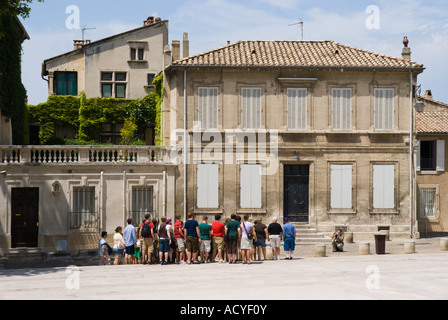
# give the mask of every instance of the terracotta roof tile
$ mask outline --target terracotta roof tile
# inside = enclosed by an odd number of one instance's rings
[[[417,133],[448,133],[448,111],[435,111],[433,112],[418,112],[416,115],[416,125]]]
[[[351,47],[332,41],[240,41],[221,48],[195,55],[173,62],[172,67],[288,67],[314,67],[339,68],[343,67],[352,68],[378,68],[423,69],[423,65],[400,58],[396,58]]]

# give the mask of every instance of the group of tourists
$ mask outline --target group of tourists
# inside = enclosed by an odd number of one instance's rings
[[[283,226],[277,222],[276,216],[268,226],[263,223],[261,217],[253,222],[247,213],[243,218],[235,214],[221,223],[221,215],[217,214],[213,223],[209,224],[208,217],[204,216],[200,224],[191,212],[186,215],[188,219],[184,224],[179,215],[175,217],[174,224],[171,218],[163,217],[158,221],[147,214],[141,224],[136,226],[132,218],[127,219],[127,226],[123,229],[117,226],[113,239],[113,247],[107,243],[107,232],[102,232],[98,245],[99,265],[110,264],[110,258],[114,255],[114,266],[123,263],[122,258],[126,264],[152,264],[159,263],[163,265],[170,263],[185,264],[194,264],[216,262],[233,264],[240,260],[244,264],[250,264],[255,260],[267,260],[267,246],[272,247],[272,260],[280,260],[280,251],[281,241],[283,241],[287,260],[292,260],[295,247],[296,229],[285,216]]]

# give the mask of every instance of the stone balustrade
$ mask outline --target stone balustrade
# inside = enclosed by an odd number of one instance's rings
[[[105,164],[109,163],[114,164],[122,163],[141,164],[157,164],[164,165],[177,163],[177,154],[176,150],[170,147],[148,146],[0,146],[0,166],[6,164],[10,165],[19,164]]]

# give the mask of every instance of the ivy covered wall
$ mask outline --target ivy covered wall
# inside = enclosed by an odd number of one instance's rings
[[[25,136],[26,91],[22,83],[21,76],[21,40],[15,28],[15,17],[7,14],[0,14],[0,106],[2,115],[11,119],[13,140],[13,144],[18,145],[24,144],[26,139]]]
[[[120,132],[122,144],[143,144],[146,128],[155,127],[155,139],[156,145],[160,145],[161,121],[161,106],[163,94],[163,75],[161,74],[154,79],[153,83],[155,90],[141,99],[136,100],[109,98],[86,98],[84,91],[80,97],[50,95],[46,102],[36,105],[28,105],[28,121],[39,123],[39,138],[40,144],[98,144],[97,135],[103,124],[124,124]],[[77,135],[75,140],[69,140],[55,139],[56,125],[69,126],[76,129]]]

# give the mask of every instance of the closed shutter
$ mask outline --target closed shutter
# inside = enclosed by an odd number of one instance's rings
[[[338,89],[332,89],[332,130],[352,130],[352,89],[348,88]]]
[[[287,125],[288,129],[297,130],[303,130],[307,128],[307,88],[287,88]]]
[[[445,171],[445,140],[437,140],[437,171],[441,172]]]
[[[395,165],[373,165],[373,209],[395,209]]]
[[[240,208],[262,208],[261,193],[261,165],[241,165],[240,178]]]
[[[218,114],[219,110],[218,103],[218,99],[219,89],[216,87],[198,87],[198,117],[199,127],[202,129],[218,129]]]
[[[352,165],[331,165],[331,208],[336,209],[347,209],[352,208]]]
[[[242,88],[241,97],[241,125],[242,129],[261,129],[261,98],[262,92],[261,88]]]
[[[217,164],[198,164],[197,167],[197,208],[219,208],[219,168]]]
[[[395,89],[388,89],[382,88],[380,89],[375,89],[374,94],[374,125],[376,130],[394,130],[394,103]]]

